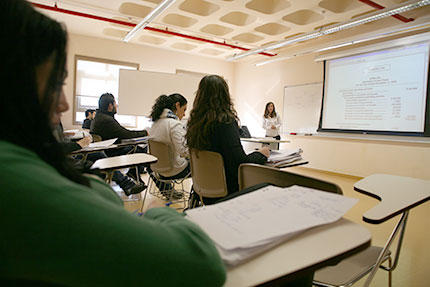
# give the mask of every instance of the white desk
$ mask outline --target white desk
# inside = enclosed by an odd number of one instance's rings
[[[129,154],[118,156],[100,159],[95,162],[91,167],[91,169],[108,170],[114,170],[118,169],[131,167],[142,164],[153,163],[157,162],[157,158],[149,154],[139,153],[135,153],[133,154]]]
[[[346,257],[356,253],[370,246],[371,234],[367,229],[360,225],[349,221],[344,218],[334,223],[314,228],[304,232],[267,252],[260,255],[249,261],[228,270],[225,286],[237,287],[248,286],[277,284],[283,282],[288,282],[289,278],[302,275],[332,263],[336,263],[340,260]]]

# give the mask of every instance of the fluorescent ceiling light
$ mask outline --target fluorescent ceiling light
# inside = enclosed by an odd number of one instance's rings
[[[430,4],[430,0],[423,0],[419,1],[409,1],[396,6],[391,8],[386,8],[366,16],[339,24],[327,27],[316,32],[312,32],[292,38],[288,39],[266,46],[248,51],[244,53],[238,54],[230,58],[233,60],[239,59],[251,55],[280,48],[291,44],[307,40],[334,33],[343,30],[351,28],[360,25],[378,20],[384,18],[407,11],[418,8],[426,6]]]
[[[172,5],[176,0],[165,0],[162,2],[156,7],[139,23],[130,31],[126,35],[123,40],[124,42],[128,42],[138,31],[143,29],[159,15],[162,13]]]
[[[349,45],[356,44],[373,40],[398,34],[413,31],[417,31],[430,28],[430,23],[425,23],[421,24],[411,26],[403,27],[398,29],[387,32],[380,33],[362,38],[358,38],[353,40],[349,40],[345,42],[338,42],[331,45],[327,47],[319,48],[315,48],[297,53],[277,57],[273,57],[273,58],[265,61],[256,63],[255,66],[260,66],[268,64],[293,58],[297,56],[301,56],[307,54],[325,51],[334,49]],[[319,61],[321,60],[316,58],[315,61]]]

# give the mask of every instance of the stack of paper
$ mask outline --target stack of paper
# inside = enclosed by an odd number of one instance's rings
[[[303,151],[299,148],[297,149],[290,149],[276,150],[272,150],[271,149],[269,158],[267,160],[267,164],[276,167],[281,167],[285,165],[302,159],[301,155]]]
[[[107,147],[113,145],[117,138],[115,138],[111,139],[97,142],[90,143],[88,147],[85,147],[81,149],[83,150],[91,150],[96,148],[100,148]]]
[[[236,265],[264,251],[309,228],[324,224],[331,223],[341,218],[358,200],[340,195],[298,186],[283,188],[269,186],[253,192],[216,204],[188,210],[186,218],[196,223],[211,237],[219,251],[225,263],[230,266]]]
[[[126,139],[121,140],[121,143],[133,144],[134,143],[147,143],[147,142],[149,138],[149,136],[145,136],[143,137],[142,137]]]

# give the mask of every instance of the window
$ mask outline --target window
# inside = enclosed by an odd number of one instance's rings
[[[135,64],[105,60],[80,56],[75,56],[75,75],[74,120],[74,124],[81,124],[85,118],[85,110],[90,109],[97,109],[99,97],[104,93],[109,93],[113,94],[119,106],[121,101],[118,97],[119,73],[119,69],[125,69],[138,70],[138,64]],[[123,126],[132,127],[137,127],[137,117],[130,115],[120,115],[120,114],[115,117]]]

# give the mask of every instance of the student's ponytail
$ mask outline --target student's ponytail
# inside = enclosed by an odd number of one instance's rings
[[[151,119],[153,122],[157,121],[160,117],[162,113],[165,108],[169,108],[170,109],[173,103],[172,104],[172,99],[165,95],[161,95],[156,99],[155,103],[152,108],[151,114],[150,115]]]

